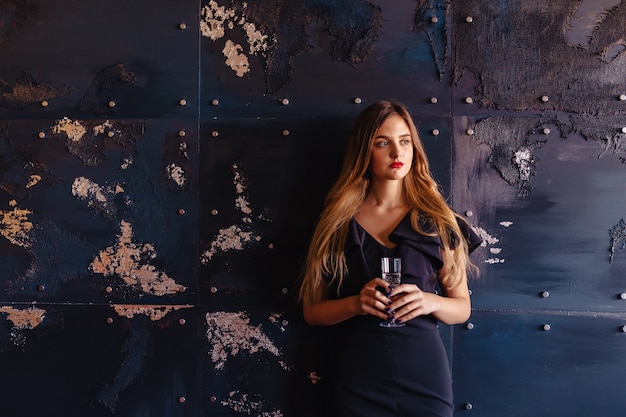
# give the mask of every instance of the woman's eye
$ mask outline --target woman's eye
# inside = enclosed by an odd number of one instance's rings
[[[405,139],[400,142],[404,145],[410,144],[412,142],[408,139]]]
[[[386,146],[389,143],[385,141],[378,141],[380,142],[376,142],[375,146],[380,147]]]

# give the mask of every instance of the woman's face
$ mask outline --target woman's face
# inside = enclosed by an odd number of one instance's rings
[[[382,124],[374,136],[370,165],[372,180],[399,180],[405,177],[409,172],[411,168],[413,157],[413,145],[410,128],[400,115],[390,115]]]

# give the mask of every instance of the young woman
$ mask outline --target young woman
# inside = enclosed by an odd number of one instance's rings
[[[349,139],[341,173],[328,195],[310,244],[300,296],[305,320],[312,325],[339,325],[342,336],[335,393],[337,416],[408,417],[453,416],[451,377],[446,354],[437,326],[438,321],[448,324],[462,323],[468,319],[471,309],[466,270],[475,268],[468,259],[469,253],[481,243],[469,226],[450,209],[431,175],[426,155],[409,112],[401,103],[380,100],[369,106],[360,115]],[[381,279],[380,260],[384,255],[402,258],[402,283],[393,289]],[[378,323],[391,318],[406,325],[399,328],[382,328]],[[442,295],[435,293],[439,281]]]

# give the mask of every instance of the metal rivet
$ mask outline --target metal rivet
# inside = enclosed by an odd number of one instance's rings
[[[273,243],[269,243],[268,246],[269,249],[274,249],[274,245]]]
[[[218,214],[218,210],[216,209],[212,209],[211,212],[211,214],[215,216],[216,215]]]
[[[180,403],[184,403],[186,400],[187,399],[183,396],[181,396],[178,398],[178,402]]]
[[[430,21],[433,23],[437,23],[438,21],[438,17],[436,16],[432,16],[434,17],[431,17]]]
[[[283,137],[284,136],[288,136],[290,133],[290,131],[286,129],[285,128],[282,132]]]
[[[184,318],[180,318],[182,319],[178,319],[180,320],[178,321],[180,325],[185,325],[186,323],[186,322]]]
[[[549,128],[545,128],[542,130],[543,134],[548,135],[550,133],[550,129]]]
[[[215,106],[219,105],[219,100],[217,99],[213,99],[211,102],[211,104]]]
[[[466,96],[465,101],[468,104],[472,104],[473,102],[473,98],[471,97],[467,97]]]
[[[625,101],[626,99],[626,94],[622,94],[617,98],[621,101]]]
[[[473,17],[471,16],[467,16],[465,20],[467,21],[465,22],[472,23],[473,21]]]
[[[626,333],[626,325],[625,325],[620,328],[622,332]]]
[[[290,323],[287,322],[289,321],[285,319],[286,320],[282,320],[281,324],[283,325],[281,326],[286,326]]]
[[[40,291],[44,291],[45,289],[45,285],[41,284],[39,286],[38,284],[37,290]]]
[[[289,99],[285,98],[284,97],[281,101],[282,104],[284,105],[288,105],[289,103]]]
[[[187,27],[186,23],[182,22],[179,25],[179,29],[183,30],[187,28]]]
[[[356,104],[360,104],[362,103],[362,99],[360,97],[356,97],[355,99],[354,97],[354,103]]]
[[[186,213],[185,210],[186,209],[180,208],[177,211],[177,213],[180,215],[184,215]]]
[[[440,131],[437,129],[433,129],[432,131],[432,135],[436,136],[440,134]]]
[[[41,106],[43,107],[47,107],[49,103],[47,102],[49,101],[44,100],[41,102]]]
[[[467,217],[471,217],[473,216],[473,212],[471,210],[467,210],[465,213],[465,214]]]
[[[437,97],[431,97],[430,100],[431,103],[434,104],[438,102],[438,101]]]
[[[543,95],[541,98],[542,103],[543,102],[547,102],[549,101],[549,97],[547,95]]]
[[[116,102],[112,100],[108,102],[108,106],[111,108],[112,108],[116,106]]]
[[[39,131],[38,136],[40,139],[44,139],[46,137],[46,133],[44,132],[40,132]]]
[[[108,317],[106,320],[107,324],[112,324],[114,320],[112,319],[114,318]]]
[[[212,131],[211,134],[212,137],[217,137],[219,136],[219,132],[217,131]]]
[[[179,99],[179,105],[181,106],[185,106],[187,103],[185,99],[181,99],[180,101]]]
[[[215,396],[211,395],[209,398],[210,402],[216,402],[216,400],[217,400]]]
[[[626,127],[622,127],[621,131],[622,133],[626,133]]]
[[[218,289],[215,287],[211,287],[210,290],[210,292],[214,294],[218,292]]]
[[[473,409],[473,405],[470,403],[466,403],[464,407],[467,410],[471,410]]]
[[[467,323],[466,326],[466,327],[468,330],[472,330],[474,327],[473,323],[469,322],[471,323]]]
[[[548,331],[551,330],[551,325],[549,324],[544,324],[542,327],[542,328],[544,331]]]
[[[187,136],[186,135],[186,134],[185,130],[181,130],[178,132],[178,136],[181,137]]]
[[[113,135],[115,135],[113,131],[108,131],[107,134],[108,137],[111,138],[115,136]]]
[[[548,298],[550,295],[549,291],[544,291],[541,293],[541,297],[544,298]]]
[[[105,292],[108,293],[112,293],[113,289],[111,286],[107,286],[105,289]]]
[[[469,135],[473,135],[475,133],[473,129],[470,128],[466,130],[466,134]]]
[[[282,289],[281,291],[283,295],[284,293],[284,295],[288,293],[288,289],[286,288],[282,288]]]

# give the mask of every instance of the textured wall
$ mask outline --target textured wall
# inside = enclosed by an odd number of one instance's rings
[[[359,110],[379,97],[405,101],[415,116],[436,177],[452,203],[485,239],[474,256],[482,275],[471,282],[474,312],[468,324],[440,328],[449,349],[454,378],[456,414],[487,416],[620,416],[624,407],[626,315],[625,253],[626,43],[623,38],[626,7],[621,1],[445,0],[276,0],[272,1],[182,0],[87,1],[0,0],[0,416],[330,416],[327,400],[332,375],[333,329],[304,326],[294,299],[306,246],[324,195],[338,171],[344,141]]]

